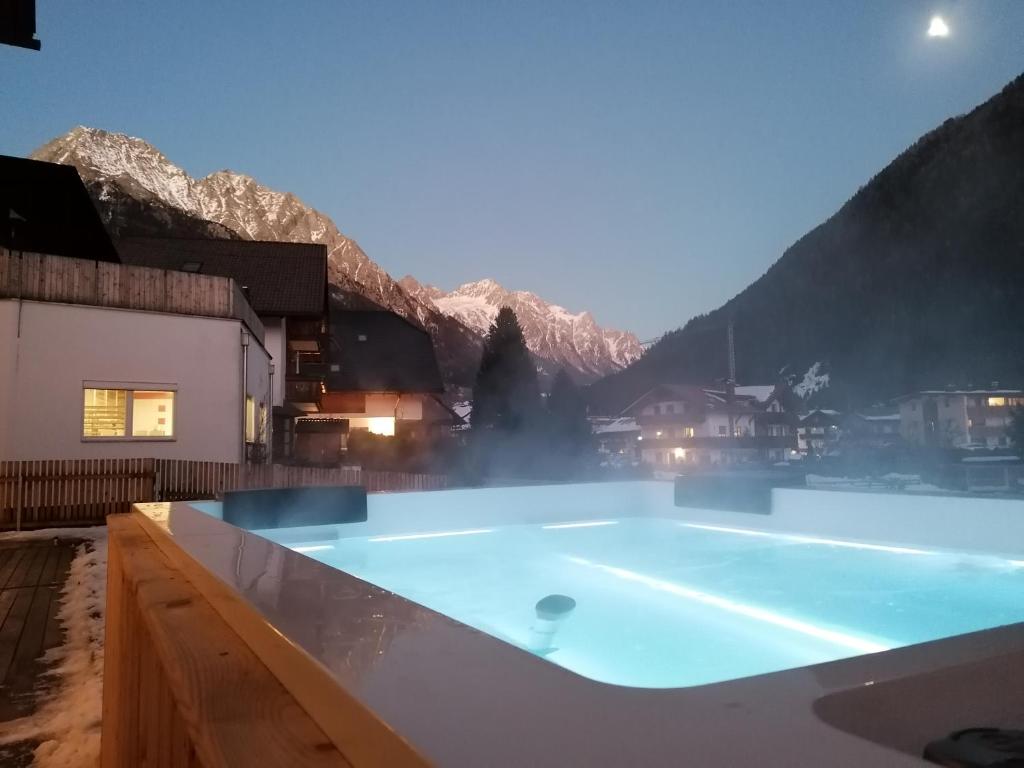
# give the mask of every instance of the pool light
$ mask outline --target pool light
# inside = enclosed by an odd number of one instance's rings
[[[940,554],[932,551],[903,547],[872,544],[843,540],[829,539],[777,533],[741,528],[690,523],[679,523],[684,527],[720,532],[779,539],[798,543],[817,544],[866,550],[880,551],[899,554],[928,555]]]
[[[305,553],[319,551],[330,550],[334,550],[334,545],[312,545],[308,546],[297,546],[292,548],[294,552]]]
[[[546,530],[581,528],[617,525],[619,521],[588,521],[586,522],[579,522],[555,524],[543,525],[541,527]]]
[[[872,653],[890,650],[891,646],[822,627],[770,611],[697,590],[669,581],[652,577],[627,569],[596,563],[583,558],[568,556],[569,561],[596,569],[626,581],[641,584],[651,589],[667,593],[717,608],[735,614],[787,629],[862,653]]]
[[[438,538],[470,535],[490,533],[494,529],[471,529],[467,530],[401,535],[372,537],[366,540],[375,543],[380,542],[387,542]]]

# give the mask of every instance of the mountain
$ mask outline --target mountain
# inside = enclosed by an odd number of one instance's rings
[[[113,237],[148,235],[255,239],[322,243],[327,246],[332,303],[352,307],[378,306],[388,308],[431,332],[446,384],[469,387],[474,379],[486,326],[467,322],[458,314],[441,308],[426,292],[406,290],[367,256],[355,241],[343,235],[329,217],[305,204],[295,195],[270,189],[249,176],[227,170],[219,171],[200,179],[193,178],[146,141],[118,133],[79,126],[32,152],[35,159],[76,166]],[[537,339],[536,362],[543,377],[553,373],[565,365],[585,381],[618,369],[638,355],[638,344],[630,334],[599,329],[588,314],[573,315],[533,297],[537,302],[522,301],[523,311],[533,311],[531,324]],[[545,331],[536,325],[546,316],[560,320],[558,328]]]
[[[1024,74],[984,104],[926,134],[866,184],[830,218],[794,243],[759,279],[721,307],[666,335],[630,368],[595,383],[589,390],[594,409],[612,413],[656,381],[702,383],[727,376],[726,326],[734,322],[737,380],[769,384],[783,377],[799,377],[818,362],[829,374],[830,387],[825,392],[838,407],[854,407],[925,387],[985,385],[997,380],[1004,385],[1024,385],[1024,118]]]
[[[588,312],[573,313],[528,291],[509,291],[493,280],[488,279],[466,283],[447,293],[434,286],[421,284],[411,276],[406,276],[398,282],[409,294],[436,308],[445,315],[456,319],[482,335],[486,334],[501,307],[508,306],[515,312],[522,328],[530,351],[542,359],[575,372],[583,378],[596,378],[621,369],[638,358],[642,351],[638,338],[631,333],[599,327]]]
[[[328,216],[308,206],[293,194],[274,191],[246,175],[224,170],[196,180],[144,140],[121,134],[80,126],[37,149],[32,158],[76,166],[113,237],[133,235],[159,235],[256,239],[322,243],[327,246],[329,277],[333,287],[332,300],[345,306],[370,305],[388,308],[430,331],[447,384],[467,386],[471,383],[480,357],[481,339],[474,331],[408,294],[351,239],[343,235]]]

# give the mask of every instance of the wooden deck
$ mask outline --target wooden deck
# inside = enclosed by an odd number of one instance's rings
[[[48,650],[62,644],[62,632],[56,617],[61,589],[68,576],[69,566],[79,542],[71,540],[23,540],[0,543],[0,732],[4,723],[34,713],[41,693],[47,689],[46,668],[40,657]],[[28,766],[31,762],[34,743],[20,743],[0,749],[0,763],[6,766]]]

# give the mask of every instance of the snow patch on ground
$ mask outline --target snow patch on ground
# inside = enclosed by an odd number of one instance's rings
[[[107,547],[106,528],[86,529],[52,529],[15,534],[4,534],[3,539],[50,539],[57,537],[85,539],[72,562],[68,579],[62,591],[57,617],[65,633],[64,644],[46,654],[44,661],[53,665],[48,674],[57,678],[57,684],[33,715],[6,724],[0,743],[12,743],[25,740],[40,740],[33,761],[34,768],[92,768],[99,765],[102,698]]]

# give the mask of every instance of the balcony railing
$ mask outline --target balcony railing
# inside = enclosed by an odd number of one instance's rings
[[[285,400],[294,403],[318,403],[322,392],[321,383],[319,380],[305,380],[294,379],[285,381]]]

